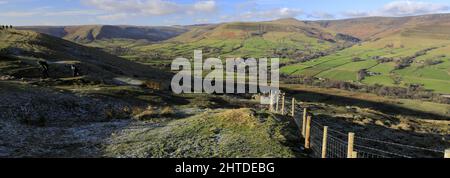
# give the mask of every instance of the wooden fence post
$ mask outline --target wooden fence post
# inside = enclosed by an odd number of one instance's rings
[[[295,117],[295,98],[292,98],[292,102],[291,115],[294,119]]]
[[[283,93],[282,96],[282,102],[281,111],[281,115],[284,115],[285,113],[285,93]]]
[[[306,132],[305,134],[306,128],[307,114],[307,108],[304,108],[303,115],[302,130],[302,136],[305,137],[306,135],[305,136]]]
[[[449,158],[450,160],[450,149],[446,149],[448,150],[445,150],[445,153],[444,158]]]
[[[355,134],[350,132],[348,135],[348,147],[347,158],[353,158],[354,150],[354,140]]]
[[[270,106],[269,111],[272,112],[273,112],[274,102],[274,97],[272,89],[270,92]]]
[[[310,149],[310,144],[311,124],[312,117],[310,116],[307,117],[306,126],[305,141],[305,147],[306,149]]]
[[[276,113],[279,113],[279,107],[280,93],[277,93],[276,96]]]
[[[354,151],[352,154],[352,158],[358,158],[358,152]]]
[[[324,126],[323,135],[322,150],[322,158],[326,158],[327,148],[327,141],[328,135],[327,137],[328,133],[327,135],[328,131],[328,126]]]

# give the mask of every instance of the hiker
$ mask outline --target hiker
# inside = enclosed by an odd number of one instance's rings
[[[78,67],[73,64],[72,63],[71,68],[73,76],[73,77],[77,77],[81,75],[80,74]]]
[[[44,78],[49,78],[48,70],[49,72],[49,66],[47,62],[45,61],[38,61],[39,66],[40,65],[42,72],[43,79]]]

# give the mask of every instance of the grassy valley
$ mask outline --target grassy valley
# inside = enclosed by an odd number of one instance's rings
[[[88,46],[101,48],[110,53],[120,55],[127,53],[131,47],[151,44],[169,39],[179,35],[188,31],[189,27],[154,27],[132,26],[92,25],[84,25],[82,26],[43,26],[17,27],[21,30],[29,30],[68,40],[74,42]]]
[[[394,18],[383,18],[352,20],[366,25],[372,20],[379,23],[384,22],[388,24],[395,24],[396,26],[387,25],[380,27],[382,25],[372,25],[381,28],[375,30],[371,28],[366,32],[373,35],[365,41],[351,47],[330,55],[322,57],[303,63],[287,66],[282,69],[282,73],[289,75],[299,75],[353,82],[360,82],[364,84],[373,85],[378,84],[386,86],[390,86],[407,87],[411,85],[418,85],[438,93],[445,94],[450,93],[449,53],[450,35],[448,32],[449,26],[444,23],[448,15],[437,15],[433,16]],[[342,23],[341,25],[348,24],[350,20],[339,22],[329,22],[336,25],[328,27],[343,32],[347,32],[353,35],[365,38],[363,34],[353,33],[347,29],[339,29],[337,24]],[[397,22],[401,20],[404,24]],[[356,30],[359,32],[365,31],[363,30]],[[435,20],[428,20],[431,18]]]
[[[299,158],[312,157],[311,150],[305,149],[299,126],[303,114],[308,114],[317,122],[325,124],[336,131],[343,132],[356,132],[358,136],[429,149],[438,150],[437,154],[399,150],[394,151],[418,157],[442,157],[439,151],[449,148],[450,104],[441,95],[450,94],[450,22],[448,13],[422,16],[393,18],[376,17],[328,21],[301,21],[294,19],[284,19],[260,22],[237,22],[188,26],[148,27],[97,25],[54,27],[20,27],[16,29],[0,30],[0,119],[0,157],[103,157],[126,158],[216,158]],[[251,94],[173,94],[168,86],[173,74],[167,70],[172,60],[178,57],[192,58],[194,50],[203,50],[204,58],[215,57],[225,60],[229,57],[274,57],[281,58],[281,89],[297,101],[294,105],[296,115],[292,117],[271,111]],[[49,78],[44,78],[38,61],[46,61],[49,65]],[[72,76],[71,65],[80,67],[81,76]],[[393,151],[382,144],[382,151]],[[286,108],[291,106],[289,97]],[[302,108],[308,108],[307,113]]]
[[[190,58],[193,54],[193,50],[202,49],[205,57],[219,57],[223,59],[230,57],[252,57],[256,58],[265,57],[279,57],[283,63],[287,63],[322,55],[328,52],[350,45],[352,42],[345,39],[337,38],[335,33],[330,32],[323,29],[318,25],[312,25],[293,19],[283,19],[282,20],[254,23],[228,23],[193,27],[190,31],[159,44],[137,46],[132,48],[130,55],[126,56],[127,58],[151,63],[155,61],[170,63],[171,60],[177,57],[183,57]]]

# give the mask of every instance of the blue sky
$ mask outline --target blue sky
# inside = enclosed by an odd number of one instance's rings
[[[372,16],[403,16],[450,12],[450,2],[446,0],[349,0],[225,0],[0,0],[0,24],[27,25],[71,25],[94,24],[115,24],[138,25],[182,25],[208,23],[214,23],[234,21],[260,21],[292,17],[303,20],[337,19]]]

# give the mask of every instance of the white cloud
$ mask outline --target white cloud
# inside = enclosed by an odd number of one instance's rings
[[[105,11],[107,13],[97,17],[104,20],[111,19],[109,20],[124,18],[137,15],[144,16],[158,16],[178,14],[193,14],[209,12],[213,12],[217,9],[215,0],[206,0],[198,1],[192,4],[181,4],[170,1],[164,0],[81,0],[86,5],[91,6],[99,10]]]
[[[448,5],[435,3],[415,1],[406,0],[397,1],[391,2],[385,5],[381,8],[377,10],[373,11],[348,11],[343,13],[344,16],[349,17],[355,17],[376,16],[401,16],[420,15],[425,14],[445,12],[450,10],[450,8]]]
[[[329,13],[323,12],[314,12],[309,14],[308,13],[307,17],[313,19],[334,19],[335,17],[334,15]]]
[[[98,19],[103,20],[111,21],[116,20],[123,19],[128,17],[131,15],[124,13],[117,13],[115,14],[110,14],[97,16]]]
[[[303,11],[298,9],[285,8],[281,8],[276,10],[270,13],[273,13],[268,16],[270,16],[284,18],[295,17],[303,13]]]
[[[100,12],[95,10],[68,10],[64,11],[55,11],[53,12],[51,11],[43,13],[44,16],[74,16],[91,15],[96,15],[100,14]]]
[[[207,0],[209,1],[201,1],[197,3],[195,3],[193,8],[195,11],[206,12],[211,12],[215,10],[216,10],[216,2],[212,0]]]
[[[196,21],[194,22],[201,23],[209,23],[210,21],[210,19],[206,18],[199,18],[194,20]]]
[[[342,14],[346,17],[363,17],[370,16],[370,12],[358,11],[348,11],[346,12],[345,12]]]
[[[239,14],[235,16],[222,16],[221,19],[229,21],[240,21],[261,20],[270,20],[284,18],[294,18],[304,13],[303,12],[303,11],[299,9],[288,8],[284,7],[285,8],[278,8],[266,10],[258,10],[248,11],[244,13]]]
[[[381,9],[380,13],[383,15],[397,16],[410,15],[414,15],[432,13],[436,13],[445,11],[449,10],[449,6],[441,4],[423,2],[411,1],[396,1],[387,4]]]
[[[0,13],[0,16],[3,17],[24,17],[43,16],[72,16],[91,15],[96,15],[100,13],[98,11],[88,10],[76,10],[58,11],[54,11],[39,9],[35,9],[37,10],[25,11],[8,11]]]

